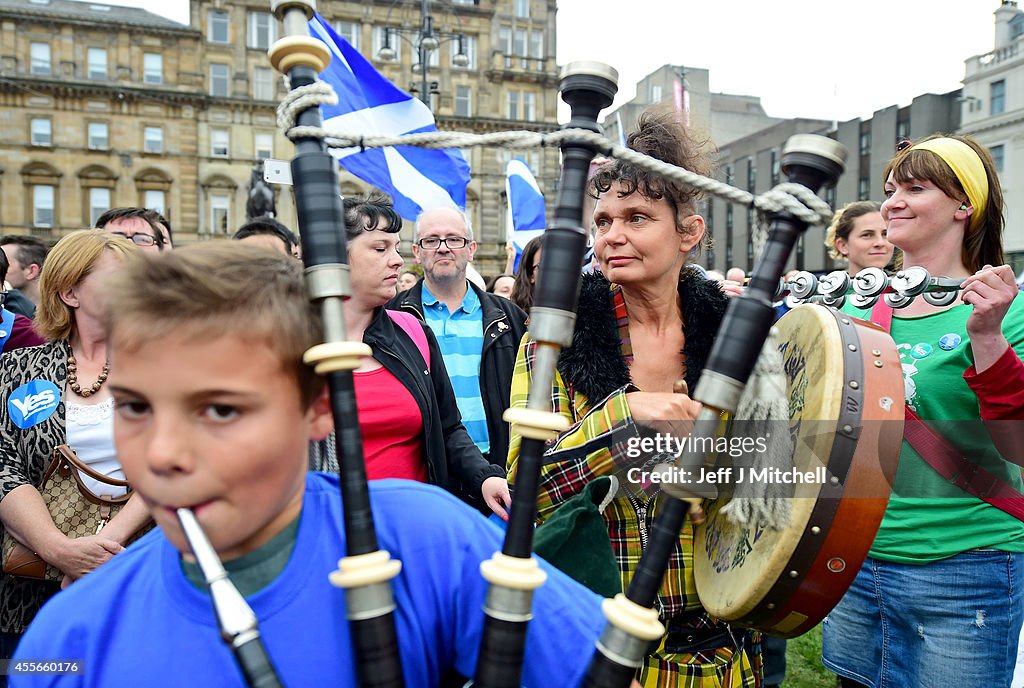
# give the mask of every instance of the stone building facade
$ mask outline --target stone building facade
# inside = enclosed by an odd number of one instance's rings
[[[67,0],[0,0],[0,233],[29,233],[52,239],[89,224],[107,207],[125,205],[157,207],[170,219],[178,244],[229,234],[245,221],[245,201],[254,166],[266,158],[290,159],[293,147],[276,131],[275,106],[284,92],[284,80],[271,69],[265,53],[281,31],[263,0],[191,0],[189,25],[182,25],[143,10]],[[482,132],[512,129],[551,131],[558,127],[556,109],[558,70],[555,60],[555,3],[551,0],[450,0],[443,2],[320,2],[319,12],[402,89],[426,81],[439,129]],[[513,157],[525,157],[546,193],[555,190],[559,168],[558,151],[516,151],[476,148],[465,151],[473,170],[467,205],[480,247],[477,263],[482,272],[496,272],[504,260],[504,164]],[[468,65],[456,65],[457,39],[444,40],[427,61],[426,75],[415,63],[417,32],[425,8],[444,37],[461,32]],[[294,228],[296,221],[290,189],[275,187],[277,217]],[[386,25],[398,58],[388,62],[379,57]],[[365,191],[366,185],[343,172],[342,192]]]

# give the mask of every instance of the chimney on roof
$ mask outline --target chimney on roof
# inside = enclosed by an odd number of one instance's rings
[[[995,41],[994,48],[997,50],[1010,44],[1013,41],[1011,32],[1010,21],[1022,11],[1018,9],[1016,0],[1002,0],[1001,6],[994,12],[995,18]]]

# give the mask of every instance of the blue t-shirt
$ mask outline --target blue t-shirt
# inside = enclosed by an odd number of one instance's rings
[[[178,553],[158,529],[52,599],[42,610],[16,650],[15,659],[77,659],[83,663],[83,675],[11,675],[10,686],[197,687],[245,686],[235,659],[220,636],[208,594],[193,587],[182,573]],[[478,565],[501,547],[500,530],[441,489],[409,481],[387,480],[371,482],[371,498],[380,545],[404,565],[393,585],[397,608],[395,615],[406,686],[435,686],[449,669],[472,676],[484,620],[481,609],[487,589]],[[257,615],[264,645],[285,687],[356,686],[343,592],[327,580],[345,550],[337,478],[312,472],[308,478],[296,545],[285,568],[273,583],[246,599]],[[534,595],[534,618],[529,627],[522,683],[527,686],[578,685],[604,622],[598,597],[541,561],[549,579]]]
[[[469,285],[461,306],[452,312],[422,284],[422,300],[425,320],[435,334],[454,391],[462,422],[475,445],[485,456],[490,449],[487,421],[480,384],[480,373],[484,342],[482,305],[475,291]]]

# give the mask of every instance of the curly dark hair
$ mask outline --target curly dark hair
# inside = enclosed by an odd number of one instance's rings
[[[365,197],[344,197],[343,202],[343,213],[346,226],[346,241],[351,241],[366,231],[380,230],[389,233],[396,233],[400,231],[403,225],[403,220],[395,210],[392,201],[384,194],[377,192],[372,192]],[[387,223],[386,227],[380,226],[382,218]]]
[[[627,146],[636,151],[704,176],[710,176],[713,168],[709,141],[695,138],[683,124],[674,110],[658,106],[644,111],[640,116],[635,129],[627,137]],[[683,218],[697,213],[697,203],[704,194],[698,189],[681,184],[621,160],[616,160],[610,164],[600,167],[590,179],[588,191],[595,198],[609,191],[615,183],[620,185],[619,196],[624,197],[638,192],[648,200],[665,199],[673,209],[678,232],[685,233],[689,230],[682,223]],[[701,245],[710,247],[706,233]]]

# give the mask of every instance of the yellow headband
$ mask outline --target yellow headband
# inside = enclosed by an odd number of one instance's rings
[[[987,202],[989,188],[986,172],[980,157],[970,146],[961,141],[946,137],[923,141],[913,146],[913,150],[926,150],[935,154],[951,168],[967,194],[968,200],[974,211],[970,219],[969,227],[971,231],[975,230],[983,215]]]

